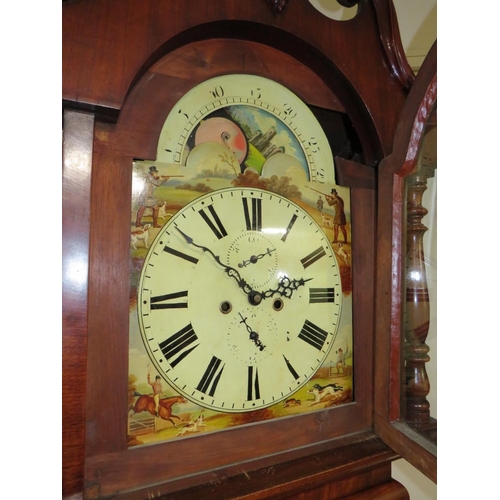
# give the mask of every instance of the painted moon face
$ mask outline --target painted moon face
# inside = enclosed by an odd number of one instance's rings
[[[235,156],[240,164],[243,162],[247,154],[248,147],[246,138],[243,132],[236,123],[228,119],[220,117],[213,117],[201,122],[195,134],[195,146],[207,142],[212,142],[221,144],[231,151]]]

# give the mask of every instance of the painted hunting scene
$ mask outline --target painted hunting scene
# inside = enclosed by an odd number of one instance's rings
[[[179,162],[149,161],[133,161],[132,210],[130,222],[130,299],[128,402],[128,445],[133,446],[182,438],[269,419],[285,417],[344,404],[353,401],[353,388],[351,242],[351,211],[349,190],[332,182],[321,183],[311,180],[308,164],[300,143],[290,129],[279,119],[262,109],[250,106],[234,106],[221,108],[206,116],[193,129],[186,141]],[[239,413],[226,413],[199,406],[178,393],[161,377],[150,360],[142,340],[137,314],[138,283],[147,253],[160,230],[177,212],[200,196],[228,188],[257,188],[281,195],[297,204],[314,219],[326,236],[335,254],[341,274],[343,305],[337,336],[326,359],[310,380],[290,397],[264,409]],[[158,151],[165,151],[160,139]]]

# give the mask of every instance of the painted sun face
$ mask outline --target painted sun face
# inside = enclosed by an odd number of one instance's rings
[[[235,156],[240,164],[243,162],[247,154],[247,141],[243,132],[236,123],[228,119],[220,117],[214,117],[201,122],[195,136],[195,146],[205,142],[212,142],[221,144],[231,151]]]

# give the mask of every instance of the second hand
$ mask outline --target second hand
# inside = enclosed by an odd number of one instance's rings
[[[244,318],[240,312],[239,314],[242,320],[240,323],[246,324],[245,325],[249,334],[249,339],[253,341],[259,348],[260,351],[264,350],[265,346],[260,340],[257,332],[253,331],[251,327],[246,323],[247,318]]]

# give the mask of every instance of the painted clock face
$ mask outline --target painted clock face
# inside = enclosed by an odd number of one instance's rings
[[[138,318],[144,344],[155,367],[179,393],[201,406],[225,412],[243,412],[267,407],[285,399],[306,383],[319,368],[334,344],[341,314],[342,294],[339,265],[328,238],[306,209],[277,194],[255,188],[238,187],[226,189],[200,196],[177,212],[159,231],[146,256],[138,288]]]
[[[228,175],[242,173],[248,169],[263,177],[288,175],[299,185],[308,181],[321,184],[334,182],[333,158],[325,133],[310,110],[299,97],[277,82],[256,75],[233,74],[213,78],[199,84],[184,95],[176,104],[166,119],[159,138],[157,154],[157,162],[182,165],[190,171],[198,166],[201,159],[211,155],[216,158],[221,171],[227,166]]]
[[[257,421],[302,414],[353,401],[350,190],[335,183],[333,157],[327,138],[312,112],[297,95],[274,81],[253,75],[231,74],[203,81],[183,95],[169,111],[159,135],[156,160],[136,160],[133,164],[131,230],[131,276],[129,346],[129,423],[134,445],[180,438],[189,432],[212,432]],[[174,425],[187,426],[180,432]]]

